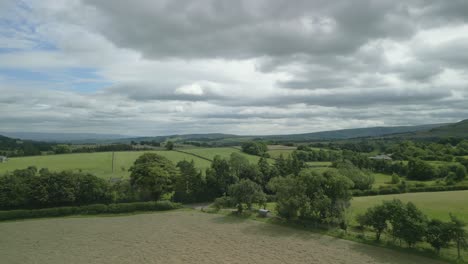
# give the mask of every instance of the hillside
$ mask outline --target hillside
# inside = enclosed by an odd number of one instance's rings
[[[418,139],[417,138],[446,138],[450,137],[463,138],[468,138],[468,119],[452,124],[448,124],[430,129],[425,131],[420,131],[409,133],[404,133],[396,136],[398,137]]]
[[[357,128],[355,129],[347,129],[331,131],[327,131],[311,133],[290,135],[276,136],[266,136],[265,139],[276,140],[306,141],[313,140],[319,140],[342,139],[347,139],[367,137],[377,137],[387,135],[395,134],[412,132],[423,131],[435,128],[446,125],[447,124],[427,124],[429,125],[409,126],[383,127]]]
[[[224,146],[232,146],[241,144],[243,142],[251,140],[259,140],[299,142],[308,141],[340,139],[348,139],[368,137],[377,137],[395,134],[399,134],[413,132],[424,131],[447,125],[448,124],[426,124],[428,125],[408,126],[384,127],[375,127],[337,130],[298,134],[276,135],[248,135],[242,136],[238,135],[214,133],[210,134],[197,134],[177,135],[131,138],[121,139],[112,142],[123,142],[128,143],[131,141],[152,141],[163,142],[167,140],[170,140],[178,142],[189,142],[209,143],[213,145]]]

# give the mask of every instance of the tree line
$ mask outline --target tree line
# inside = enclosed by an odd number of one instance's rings
[[[423,213],[411,202],[405,204],[399,200],[395,200],[389,201],[385,201],[381,204],[367,209],[366,213],[357,216],[357,220],[361,227],[370,227],[375,233],[375,239],[380,242],[382,234],[387,233],[395,240],[404,241],[410,248],[415,246],[417,243],[426,242],[432,246],[438,255],[442,248],[449,248],[453,243],[456,246],[459,260],[461,256],[460,250],[468,248],[467,239],[468,235],[465,229],[467,225],[454,216],[450,214],[450,221],[446,222],[435,219],[431,220]]]

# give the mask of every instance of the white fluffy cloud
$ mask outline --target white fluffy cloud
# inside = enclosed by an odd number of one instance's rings
[[[61,0],[57,1],[0,1],[0,130],[105,132],[144,135],[215,132],[250,134],[295,133],[354,127],[384,125],[402,125],[457,121],[468,117],[468,58],[465,51],[468,46],[468,3],[462,0],[446,1],[421,1],[417,0],[389,2],[368,0],[348,1],[294,1],[272,0],[239,1],[219,0],[185,1],[144,0],[132,2],[120,0],[111,1]]]

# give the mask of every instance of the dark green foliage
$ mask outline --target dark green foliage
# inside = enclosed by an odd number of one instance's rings
[[[448,248],[452,239],[451,228],[450,223],[443,222],[439,220],[433,219],[427,224],[426,240],[435,250],[437,254],[440,254],[440,248]]]
[[[207,191],[206,179],[202,176],[201,172],[196,169],[193,160],[190,162],[184,160],[177,163],[177,167],[178,167],[180,171],[180,175],[175,179],[174,188],[174,200],[178,202],[189,203],[193,203],[198,202],[207,201],[209,197]]]
[[[371,227],[375,230],[376,236],[376,240],[379,241],[381,236],[382,232],[386,230],[388,226],[387,222],[390,216],[386,206],[384,205],[378,205],[367,209],[367,211],[365,214],[358,217],[358,221],[361,226],[367,226]]]
[[[242,151],[249,154],[253,155],[262,156],[266,156],[267,154],[268,148],[266,144],[267,143],[256,141],[250,141],[242,144]]]
[[[104,180],[90,174],[76,173],[68,171],[58,172],[50,172],[45,169],[41,169],[40,175],[37,175],[37,169],[31,166],[27,169],[14,171],[11,175],[6,175],[0,178],[0,209],[31,208],[35,208],[55,206],[78,205],[94,203],[107,203],[112,201],[112,197],[108,183]]]
[[[451,239],[448,230],[448,225],[439,221],[433,221],[429,222],[426,216],[411,202],[405,204],[398,200],[391,201],[385,201],[381,204],[368,209],[365,215],[359,216],[357,219],[362,226],[368,226],[373,228],[376,233],[376,239],[379,240],[382,233],[390,227],[391,235],[396,239],[405,241],[410,248],[417,243],[423,241],[423,237],[428,242],[435,247],[437,252],[442,247],[446,247]]]
[[[429,180],[433,179],[437,177],[437,173],[434,167],[433,168],[430,164],[419,159],[413,159],[408,162],[408,177],[409,179],[420,180]]]
[[[292,176],[286,177],[278,177],[274,178],[269,182],[268,187],[275,194],[276,200],[276,208],[278,215],[287,219],[293,219],[297,217],[300,209],[303,206],[308,202],[308,198],[305,193],[305,186],[302,186],[300,181],[296,178]]]
[[[261,186],[252,181],[248,179],[242,179],[237,183],[230,186],[229,185],[228,194],[232,201],[238,209],[238,213],[243,213],[244,205],[250,210],[253,204],[260,204],[262,205],[266,203],[266,196],[263,192]]]
[[[461,251],[462,249],[466,249],[468,248],[467,237],[468,239],[468,234],[466,230],[466,223],[463,222],[453,215],[450,215],[451,219],[450,226],[450,233],[452,240],[456,243],[458,259],[461,259]]]
[[[53,147],[53,152],[54,150],[55,154],[64,154],[71,153],[71,149],[69,145],[60,144]]]
[[[340,223],[343,219],[345,210],[349,205],[351,194],[350,190],[354,184],[349,179],[333,171],[328,171],[322,174],[318,174],[312,171],[304,170],[297,176],[278,177],[273,179],[269,184],[269,188],[276,194],[277,208],[279,215],[288,219],[294,218],[298,217],[305,220],[309,220],[326,223]]]
[[[353,165],[352,163],[346,160],[345,161],[334,163],[334,166],[339,170],[340,174],[341,174],[349,178],[354,184],[354,188],[357,189],[362,190],[366,190],[371,189],[373,184],[375,181],[374,177],[370,172],[362,170]]]
[[[207,185],[208,191],[213,199],[221,196],[226,194],[229,185],[233,184],[238,182],[239,178],[231,173],[230,165],[228,161],[217,155],[214,158],[210,168],[206,170],[206,175]]]
[[[276,159],[275,166],[280,176],[286,176],[292,174],[297,176],[300,172],[305,166],[304,162],[299,159],[297,155],[293,152],[291,155],[286,158],[284,158],[282,154],[280,155],[278,159]]]
[[[172,191],[174,182],[178,175],[178,170],[170,160],[160,155],[153,153],[145,153],[138,158],[130,169],[131,174],[130,179],[131,185],[139,191],[142,199],[145,200],[159,200],[161,196]]]
[[[83,206],[69,207],[59,207],[42,209],[26,210],[22,210],[0,211],[0,221],[22,219],[32,218],[51,217],[74,215],[84,215],[107,214],[130,213],[140,211],[163,211],[181,208],[181,205],[176,203],[172,203],[168,201],[158,201],[156,202],[138,202],[134,203],[104,204],[96,204]]]
[[[174,144],[172,141],[168,141],[167,143],[166,141],[165,148],[168,150],[173,150],[175,145]]]
[[[391,182],[393,184],[399,184],[400,182],[400,176],[399,178],[398,174],[393,173],[392,175]]]
[[[309,147],[302,145],[304,146],[299,146],[297,150],[293,152],[297,156],[299,160],[306,162],[317,161],[336,161],[342,159],[342,156],[340,152],[336,151],[327,151],[322,149],[318,150],[314,150]]]

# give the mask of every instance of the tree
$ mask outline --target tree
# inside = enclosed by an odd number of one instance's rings
[[[130,169],[131,174],[130,179],[132,185],[139,190],[144,200],[159,200],[161,196],[172,191],[174,181],[178,174],[178,170],[170,160],[160,155],[153,153],[145,153],[138,158]]]
[[[201,173],[201,172],[196,169],[193,160],[191,162],[183,160],[177,163],[176,167],[180,169],[180,173],[175,180],[174,189],[174,200],[178,202],[191,203],[196,202],[200,202],[206,200],[206,182]]]
[[[209,191],[212,197],[213,198],[221,196],[226,194],[229,185],[234,184],[238,182],[239,178],[234,175],[232,175],[229,163],[227,160],[218,155],[217,154],[214,158],[210,168],[206,170],[207,183]]]
[[[69,145],[61,144],[59,145],[58,145],[53,148],[55,153],[58,154],[62,154],[71,153],[71,149]]]
[[[298,217],[305,220],[311,220],[326,223],[332,223],[343,222],[345,210],[349,205],[351,195],[350,188],[354,185],[349,179],[335,172],[330,171],[320,174],[310,170],[304,170],[297,176],[277,177],[272,179],[268,185],[270,189],[276,194],[277,210],[280,215],[288,219],[294,218]]]
[[[246,142],[242,144],[242,151],[244,152],[252,155],[263,156],[267,155],[268,148],[266,144],[267,143],[255,141],[249,141],[251,142]]]
[[[405,205],[399,200],[394,200],[392,201],[385,201],[384,204],[388,213],[389,217],[389,221],[392,227],[392,231],[394,238],[398,238],[405,241],[410,248],[416,243],[421,241],[425,234],[426,230],[427,222],[427,218],[413,203],[409,202]]]
[[[449,232],[452,239],[456,244],[457,246],[457,251],[458,259],[461,259],[461,250],[464,249],[468,248],[467,238],[468,236],[466,230],[465,231],[466,224],[453,215],[451,213],[450,215],[451,221],[450,223]]]
[[[228,194],[232,201],[237,207],[237,211],[240,215],[243,211],[244,203],[248,209],[251,209],[253,204],[256,203],[262,204],[266,202],[266,198],[264,193],[263,193],[262,189],[259,185],[248,179],[242,179],[237,183],[230,186],[229,185]]]
[[[440,254],[440,249],[449,247],[450,242],[452,238],[451,235],[450,227],[451,227],[450,223],[443,222],[439,220],[433,219],[428,223],[426,235],[426,240],[435,250],[437,254]]]
[[[370,173],[366,171],[364,171],[353,165],[350,161],[346,160],[344,161],[335,163],[335,165],[341,174],[345,176],[351,180],[354,184],[354,188],[357,189],[362,190],[366,190],[371,189],[373,184],[375,180],[374,176]]]
[[[287,219],[291,219],[296,218],[301,207],[302,207],[308,203],[308,199],[305,194],[305,188],[299,181],[296,177],[292,176],[288,176],[286,177],[276,177],[271,180],[268,184],[268,188],[275,194],[276,198],[276,210],[280,216]]]
[[[386,230],[388,226],[386,221],[390,218],[389,217],[387,209],[385,205],[378,205],[367,209],[369,210],[365,213],[360,224],[371,227],[375,230],[376,236],[376,240],[379,241],[381,236],[382,232]]]
[[[408,178],[418,180],[428,180],[432,179],[436,177],[436,172],[435,170],[430,164],[419,159],[413,159],[408,162]]]
[[[234,152],[230,155],[229,163],[231,171],[231,172],[235,177],[240,178],[242,171],[245,170],[246,167],[249,166],[249,162],[247,158],[244,155]]]
[[[165,145],[166,150],[173,150],[174,148],[174,143],[171,141],[167,141]]]
[[[394,184],[399,184],[400,182],[400,176],[399,178],[398,174],[394,173],[392,174],[391,183]]]

